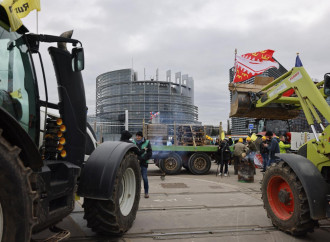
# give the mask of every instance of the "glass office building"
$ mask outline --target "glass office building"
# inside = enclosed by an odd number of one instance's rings
[[[194,104],[194,82],[193,78],[187,75],[183,75],[179,72],[175,74],[173,82],[171,79],[171,71],[167,71],[165,81],[158,81],[158,70],[156,75],[156,79],[144,80],[137,80],[137,73],[132,69],[123,69],[109,72],[99,75],[96,79],[96,120],[99,122],[107,122],[115,124],[122,125],[121,127],[109,126],[108,130],[103,130],[104,133],[119,133],[124,129],[123,124],[125,121],[125,110],[128,110],[128,119],[129,131],[134,132],[142,129],[143,120],[147,123],[151,121],[151,112],[158,112],[157,121],[163,124],[173,124],[174,122],[178,124],[191,124],[198,123],[198,109]]]

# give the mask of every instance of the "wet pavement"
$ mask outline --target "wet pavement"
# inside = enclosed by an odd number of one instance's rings
[[[206,175],[192,175],[183,168],[179,175],[167,176],[162,181],[161,174],[158,168],[151,164],[148,170],[150,191],[150,198],[146,199],[141,195],[140,204],[136,219],[131,229],[123,237],[102,237],[94,233],[86,226],[86,222],[83,218],[82,199],[76,202],[76,207],[73,213],[62,221],[58,226],[71,232],[70,237],[65,241],[132,241],[136,242],[161,240],[182,241],[194,241],[198,242],[207,241],[329,241],[330,235],[330,220],[320,221],[320,228],[316,228],[314,233],[310,233],[303,237],[293,237],[274,228],[263,207],[260,189],[261,171],[257,170],[253,183],[246,183],[238,182],[237,176],[233,175],[233,167],[229,167],[230,177],[220,177],[215,175],[217,167],[213,162],[210,173]],[[34,236],[37,240],[49,237],[49,231]]]

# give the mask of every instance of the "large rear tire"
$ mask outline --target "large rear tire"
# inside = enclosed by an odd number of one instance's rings
[[[196,175],[200,175],[205,174],[210,171],[211,165],[211,160],[209,156],[207,154],[203,153],[194,153],[189,159],[188,163],[189,171],[194,174]]]
[[[295,235],[303,235],[308,232],[312,232],[316,222],[310,218],[310,212],[307,197],[302,185],[297,176],[291,168],[284,162],[282,161],[277,164],[273,163],[272,166],[267,169],[264,175],[261,188],[264,207],[267,212],[267,216],[271,219],[274,226],[283,231]]]
[[[30,168],[25,167],[19,157],[20,149],[15,146],[11,146],[1,135],[2,131],[0,128],[0,209],[0,241],[4,242],[9,241],[30,241],[32,228],[36,220],[33,216],[33,201],[36,197],[36,192],[32,191],[29,179],[32,172]]]
[[[85,211],[84,217],[87,221],[87,226],[95,232],[103,234],[121,235],[130,229],[135,219],[139,204],[141,188],[141,176],[140,167],[136,156],[133,152],[129,152],[124,157],[118,169],[112,195],[110,200],[98,200],[85,198],[83,206]]]
[[[160,166],[163,172],[167,173],[165,174],[172,175],[177,174],[181,171],[182,165],[182,161],[181,157],[177,154],[173,152],[172,151],[166,158],[161,160],[160,162]]]

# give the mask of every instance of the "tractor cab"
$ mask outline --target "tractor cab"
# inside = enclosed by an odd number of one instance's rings
[[[0,27],[0,50],[1,54],[0,63],[0,106],[4,109],[14,118],[18,121],[21,126],[37,144],[39,136],[39,113],[38,98],[39,94],[31,61],[31,57],[29,53],[28,48],[21,35],[15,32],[10,32],[6,30],[3,23]]]
[[[11,31],[5,14],[1,14],[0,25],[0,50],[1,54],[0,65],[0,105],[25,131],[29,136],[42,155],[43,159],[49,159],[53,160],[58,158],[67,160],[79,166],[83,164],[86,139],[86,104],[84,87],[81,72],[84,68],[84,55],[82,45],[78,40],[71,39],[72,31],[65,32],[63,36],[40,35],[27,33],[27,29],[23,26],[16,32]],[[55,71],[58,87],[59,100],[57,104],[48,102],[48,93],[44,67],[41,55],[39,51],[40,42],[57,43],[58,47],[49,47],[48,50],[52,60]],[[65,127],[65,137],[62,138],[62,144],[58,145],[58,139],[57,134],[60,128],[55,126],[56,118],[43,115],[43,121],[40,117],[40,108],[47,112],[47,108],[56,109]],[[37,76],[33,56],[39,59],[43,79],[39,83],[43,83],[45,92],[45,100],[40,100]],[[67,48],[67,43],[71,43],[73,47],[71,53]]]

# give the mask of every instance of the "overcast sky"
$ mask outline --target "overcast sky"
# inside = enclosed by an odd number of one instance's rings
[[[330,1],[325,0],[321,1],[300,0],[288,1],[280,0],[274,1],[256,0],[250,1],[196,0],[73,0],[41,0],[41,10],[38,15],[39,23],[39,33],[58,35],[67,30],[74,29],[73,38],[79,39],[83,44],[85,51],[85,69],[83,73],[89,114],[95,113],[95,84],[97,76],[105,72],[132,67],[139,73],[139,79],[143,78],[144,67],[146,70],[146,78],[155,77],[156,69],[159,68],[159,80],[165,80],[165,72],[171,68],[173,74],[178,71],[193,77],[195,82],[195,104],[199,109],[199,120],[206,124],[218,125],[221,120],[226,127],[230,107],[228,86],[229,78],[229,69],[234,65],[234,52],[237,47],[238,55],[268,49],[275,50],[274,57],[288,70],[294,66],[296,54],[298,51],[303,64],[312,78],[323,80],[323,75],[330,70]],[[36,32],[36,12],[32,11],[30,15],[22,20],[31,32]],[[48,71],[47,78],[48,83],[55,83],[55,76]],[[50,63],[44,56],[45,67],[51,68]],[[52,91],[50,100],[57,98]]]

